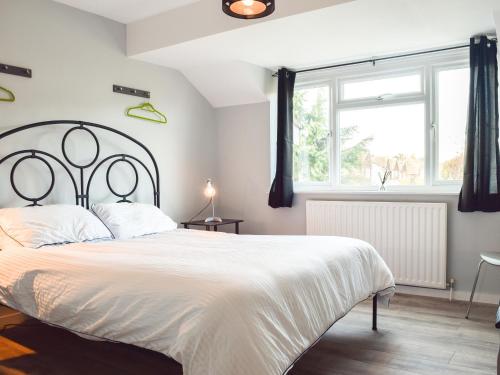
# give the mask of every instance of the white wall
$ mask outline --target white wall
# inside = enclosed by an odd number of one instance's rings
[[[271,181],[270,171],[271,159],[270,103],[257,104],[217,109],[216,114],[218,130],[218,177],[217,182],[220,193],[219,204],[220,211],[224,216],[244,219],[245,223],[241,225],[242,232],[252,234],[273,234],[304,235],[306,230],[305,203],[307,199],[348,200],[443,202],[448,203],[448,277],[455,278],[457,291],[456,298],[465,299],[470,291],[481,251],[500,251],[500,213],[461,213],[457,211],[457,195],[439,195],[351,194],[296,194],[293,208],[271,209],[267,204],[268,194]],[[500,269],[490,268],[485,270],[478,286],[478,298],[495,304],[500,296]]]
[[[162,208],[178,220],[185,219],[202,204],[203,198],[201,192],[205,179],[215,173],[214,143],[215,139],[214,111],[210,105],[179,72],[126,58],[126,30],[124,25],[47,0],[0,0],[0,62],[34,69],[32,80],[0,73],[0,84],[14,91],[17,98],[15,103],[0,103],[0,132],[15,127],[42,120],[73,119],[101,123],[123,131],[135,137],[149,147],[158,160],[161,177]],[[113,83],[151,91],[153,104],[167,115],[169,125],[165,126],[125,117],[124,112],[126,107],[141,103],[143,99],[112,93]],[[0,143],[0,155],[4,155],[8,150],[29,143],[27,139]],[[7,186],[0,187],[0,206],[7,204]],[[38,145],[41,141],[37,136],[30,139],[31,147]],[[84,152],[82,144],[72,144],[79,148],[79,153]],[[53,144],[54,152],[59,152],[60,144]],[[125,151],[133,151],[123,144]]]

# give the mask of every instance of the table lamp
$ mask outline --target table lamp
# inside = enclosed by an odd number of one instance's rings
[[[210,203],[212,207],[212,216],[205,219],[206,224],[207,223],[214,222],[222,222],[222,218],[215,216],[215,211],[214,198],[216,194],[216,191],[214,187],[211,179],[209,179],[208,178],[206,187],[204,193],[206,197],[210,198]]]

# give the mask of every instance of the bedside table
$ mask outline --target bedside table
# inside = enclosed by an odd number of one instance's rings
[[[206,222],[203,220],[188,222],[183,222],[180,224],[184,225],[184,228],[189,230],[190,226],[204,226],[206,230],[207,231],[211,231],[213,228],[213,231],[217,232],[219,226],[229,225],[234,224],[235,226],[235,234],[239,234],[239,224],[244,222],[244,220],[232,219],[223,219],[222,222]]]

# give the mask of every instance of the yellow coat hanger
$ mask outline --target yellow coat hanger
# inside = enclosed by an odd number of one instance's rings
[[[154,106],[148,102],[146,102],[138,106],[128,108],[126,112],[127,116],[144,120],[149,121],[165,124],[167,123],[167,119],[165,115],[154,108]],[[138,110],[148,113],[152,114],[156,117],[146,117],[141,115],[137,113],[136,114],[132,112]]]
[[[0,86],[0,91],[2,91],[6,93],[9,97],[7,98],[0,98],[0,101],[3,102],[15,102],[15,98],[16,100],[14,93],[9,90],[5,88]]]

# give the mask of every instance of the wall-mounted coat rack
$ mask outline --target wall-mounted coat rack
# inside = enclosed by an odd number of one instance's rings
[[[24,68],[5,64],[0,63],[0,73],[10,74],[27,78],[32,78],[32,70],[28,68]]]
[[[151,103],[147,102],[137,106],[129,107],[126,111],[126,116],[131,117],[138,119],[155,122],[157,123],[166,124],[167,120],[166,116],[155,108]],[[118,85],[114,84],[113,87],[113,92],[122,94],[135,96],[150,99],[150,92]]]
[[[122,94],[135,96],[149,99],[150,97],[150,93],[151,92],[142,90],[121,86],[117,85],[113,85],[113,92]]]

